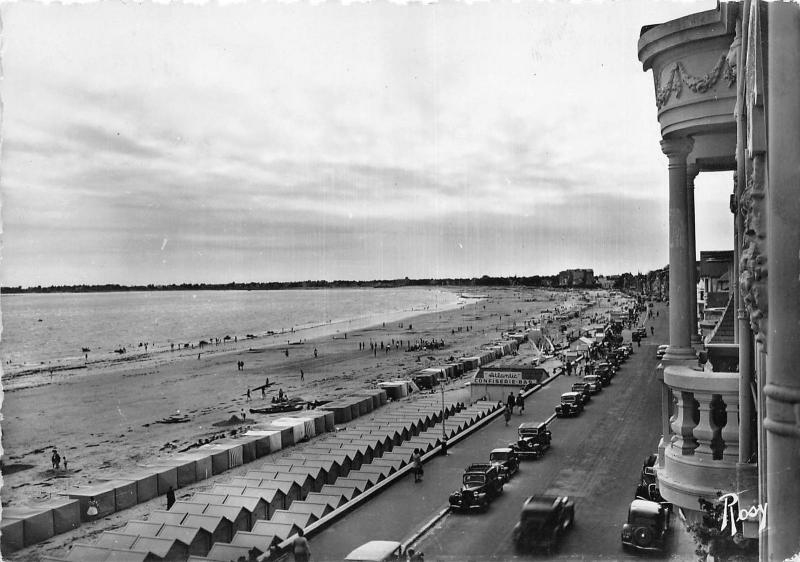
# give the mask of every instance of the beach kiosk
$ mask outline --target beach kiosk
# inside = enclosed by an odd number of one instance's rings
[[[505,402],[510,392],[516,394],[530,385],[537,384],[546,378],[550,376],[549,369],[543,366],[541,356],[507,356],[495,361],[490,365],[482,366],[474,378],[470,387],[472,401],[484,399],[495,402],[500,401]],[[544,363],[550,363],[551,359]]]

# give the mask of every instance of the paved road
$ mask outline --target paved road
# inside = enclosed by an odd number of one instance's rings
[[[524,462],[519,473],[506,485],[504,494],[494,502],[486,514],[447,514],[414,547],[425,553],[426,560],[513,560],[535,558],[515,553],[510,537],[524,499],[531,494],[556,493],[574,496],[576,500],[576,527],[564,537],[558,556],[573,559],[636,559],[622,551],[618,537],[637,483],[643,459],[654,451],[660,435],[660,396],[657,382],[653,377],[656,345],[666,340],[667,320],[664,308],[654,323],[656,335],[647,338],[604,391],[593,398],[580,417],[552,421],[553,446],[541,460]],[[575,377],[560,377],[527,400],[525,415],[515,415],[509,427],[500,419],[450,449],[448,457],[435,459],[425,466],[425,480],[415,485],[411,476],[313,538],[310,546],[316,560],[340,560],[353,548],[371,539],[405,540],[446,505],[449,494],[459,486],[462,472],[469,463],[486,460],[492,448],[505,445],[515,438],[515,428],[520,422],[544,420],[551,415],[561,393],[569,389]],[[674,533],[668,551],[677,559],[691,559],[693,547],[683,532]]]

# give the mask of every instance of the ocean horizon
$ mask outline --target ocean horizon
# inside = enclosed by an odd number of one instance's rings
[[[5,377],[29,370],[70,367],[77,364],[172,351],[195,353],[202,340],[215,349],[225,346],[232,347],[242,341],[271,335],[288,334],[289,341],[298,338],[303,331],[328,324],[346,326],[348,322],[387,315],[394,316],[401,312],[414,313],[454,307],[459,301],[459,289],[405,287],[401,288],[319,288],[260,291],[238,290],[145,291],[74,293],[33,293],[2,296],[3,330],[0,342]]]

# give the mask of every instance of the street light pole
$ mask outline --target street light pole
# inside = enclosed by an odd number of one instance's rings
[[[446,379],[446,375],[442,380],[441,386],[442,406],[442,431],[443,435],[442,450],[442,455],[447,455],[447,440],[445,426],[445,416],[446,418],[445,406],[444,387]]]

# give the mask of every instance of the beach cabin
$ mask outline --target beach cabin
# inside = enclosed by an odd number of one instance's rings
[[[275,537],[281,542],[296,534],[300,527],[293,523],[280,523],[273,521],[258,521],[251,532],[254,535],[260,535],[266,537]]]
[[[296,513],[307,513],[313,515],[318,519],[320,519],[334,510],[330,505],[317,502],[309,502],[302,500],[300,501],[294,502],[288,511]]]
[[[239,505],[208,504],[203,512],[203,515],[220,516],[225,517],[232,525],[232,530],[234,533],[239,530],[246,531],[250,531],[250,527],[251,516],[250,512],[243,507]]]
[[[230,544],[233,546],[247,547],[251,549],[254,548],[260,553],[257,556],[263,553],[269,552],[270,547],[279,545],[280,541],[277,537],[260,534],[256,534],[252,532],[246,532],[240,531],[235,534]]]
[[[205,556],[211,548],[212,542],[212,536],[210,532],[202,528],[186,525],[177,525],[163,524],[156,536],[162,538],[173,539],[185,545],[189,555]]]
[[[246,432],[244,436],[254,440],[256,448],[256,456],[259,458],[280,451],[282,447],[281,442],[281,434],[280,430],[253,429]]]
[[[204,514],[186,514],[181,524],[183,526],[205,529],[211,536],[211,543],[224,542],[226,543],[230,541],[234,533],[233,523],[228,519],[220,515]]]
[[[328,494],[313,492],[308,495],[304,501],[308,503],[322,504],[330,506],[334,510],[347,502],[347,498],[340,494]]]
[[[103,479],[103,482],[119,482],[122,489],[117,490],[117,494],[116,501],[118,510],[124,509],[127,503],[127,507],[150,500],[158,496],[158,478],[156,473],[151,470],[143,469],[132,469],[134,470],[114,473]]]
[[[289,510],[277,510],[270,521],[272,523],[294,524],[303,529],[319,519],[311,513],[297,512]]]
[[[237,506],[245,509],[249,515],[248,530],[259,520],[263,520],[268,518],[268,503],[262,498],[253,496],[229,495],[224,500],[223,505],[228,506]]]

